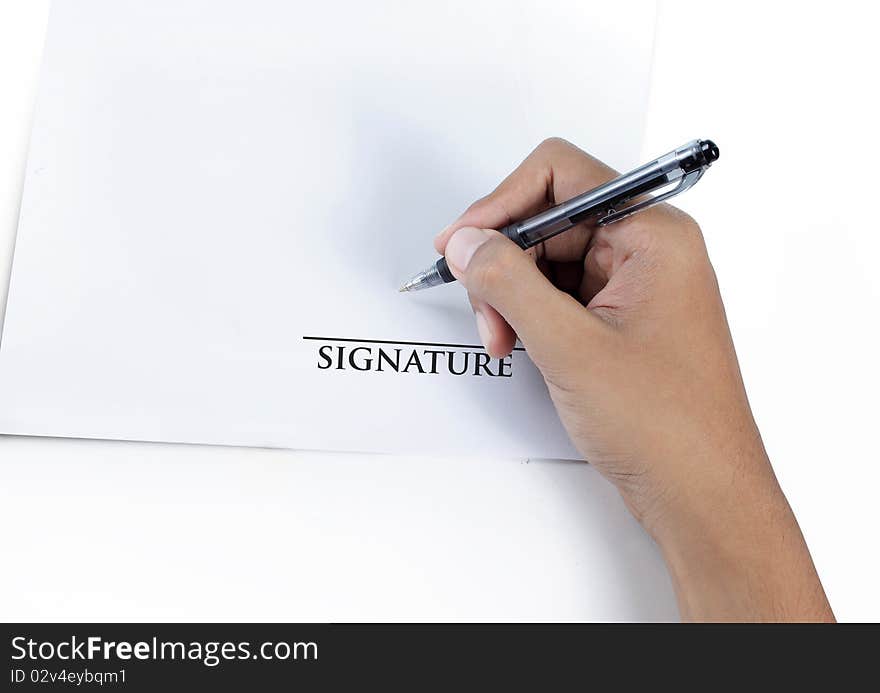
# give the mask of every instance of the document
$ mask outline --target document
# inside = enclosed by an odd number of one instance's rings
[[[481,348],[464,290],[457,283],[417,294],[398,294],[399,283],[435,259],[431,239],[472,201],[488,192],[545,136],[562,136],[621,169],[638,163],[648,92],[655,6],[649,2],[592,3],[574,0],[556,2],[341,0],[313,3],[278,0],[55,0],[52,9],[0,349],[0,433],[357,451],[575,458],[541,377],[521,347],[504,359],[491,359]]]

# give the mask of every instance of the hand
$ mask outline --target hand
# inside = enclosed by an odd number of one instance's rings
[[[518,337],[542,374],[563,424],[580,453],[617,487],[628,507],[661,546],[675,583],[684,618],[737,619],[833,618],[797,523],[776,481],[747,400],[717,283],[699,227],[689,216],[665,204],[603,228],[580,225],[526,252],[494,230],[538,212],[615,177],[616,172],[564,140],[552,139],[541,144],[493,193],[475,203],[435,239],[435,246],[469,294],[481,339],[490,355],[508,355]]]

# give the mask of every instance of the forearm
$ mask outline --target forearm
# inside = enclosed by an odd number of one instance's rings
[[[682,619],[690,621],[833,621],[834,617],[797,522],[765,458],[727,478],[726,483],[694,486],[685,502],[667,517],[665,523],[657,528],[655,535],[662,549],[674,583]]]

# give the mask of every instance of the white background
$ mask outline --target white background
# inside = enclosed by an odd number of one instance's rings
[[[656,549],[628,515],[612,489],[587,464],[386,457],[2,437],[0,444],[0,617],[6,620],[672,619],[676,615],[671,589]],[[717,270],[753,407],[778,475],[797,513],[836,613],[843,620],[880,620],[874,496],[880,477],[875,420],[877,416],[880,280],[874,272],[880,241],[871,213],[878,156],[873,18],[859,5],[777,8],[766,3],[720,10],[702,3],[667,3],[660,8],[646,158],[694,137],[713,137],[722,149],[721,162],[679,203],[701,222]],[[5,279],[11,256],[48,2],[7,0],[0,5],[0,224]]]

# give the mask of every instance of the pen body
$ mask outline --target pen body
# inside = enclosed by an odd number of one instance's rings
[[[699,148],[699,141],[694,141],[632,171],[521,222],[517,222],[503,229],[502,233],[516,242],[524,249],[532,247],[582,222],[593,220],[600,225],[621,207],[635,198],[646,193],[656,191],[679,180],[688,173],[688,164],[695,148]]]
[[[515,222],[498,231],[524,249],[528,249],[561,233],[580,223],[590,221],[599,226],[612,223],[680,193],[692,186],[719,156],[718,147],[709,140],[693,140],[675,150],[595,188],[523,221]],[[417,290],[455,281],[444,257],[440,258],[430,267],[409,281],[401,290],[406,291]],[[640,196],[652,192],[659,194],[639,202],[630,203]]]

